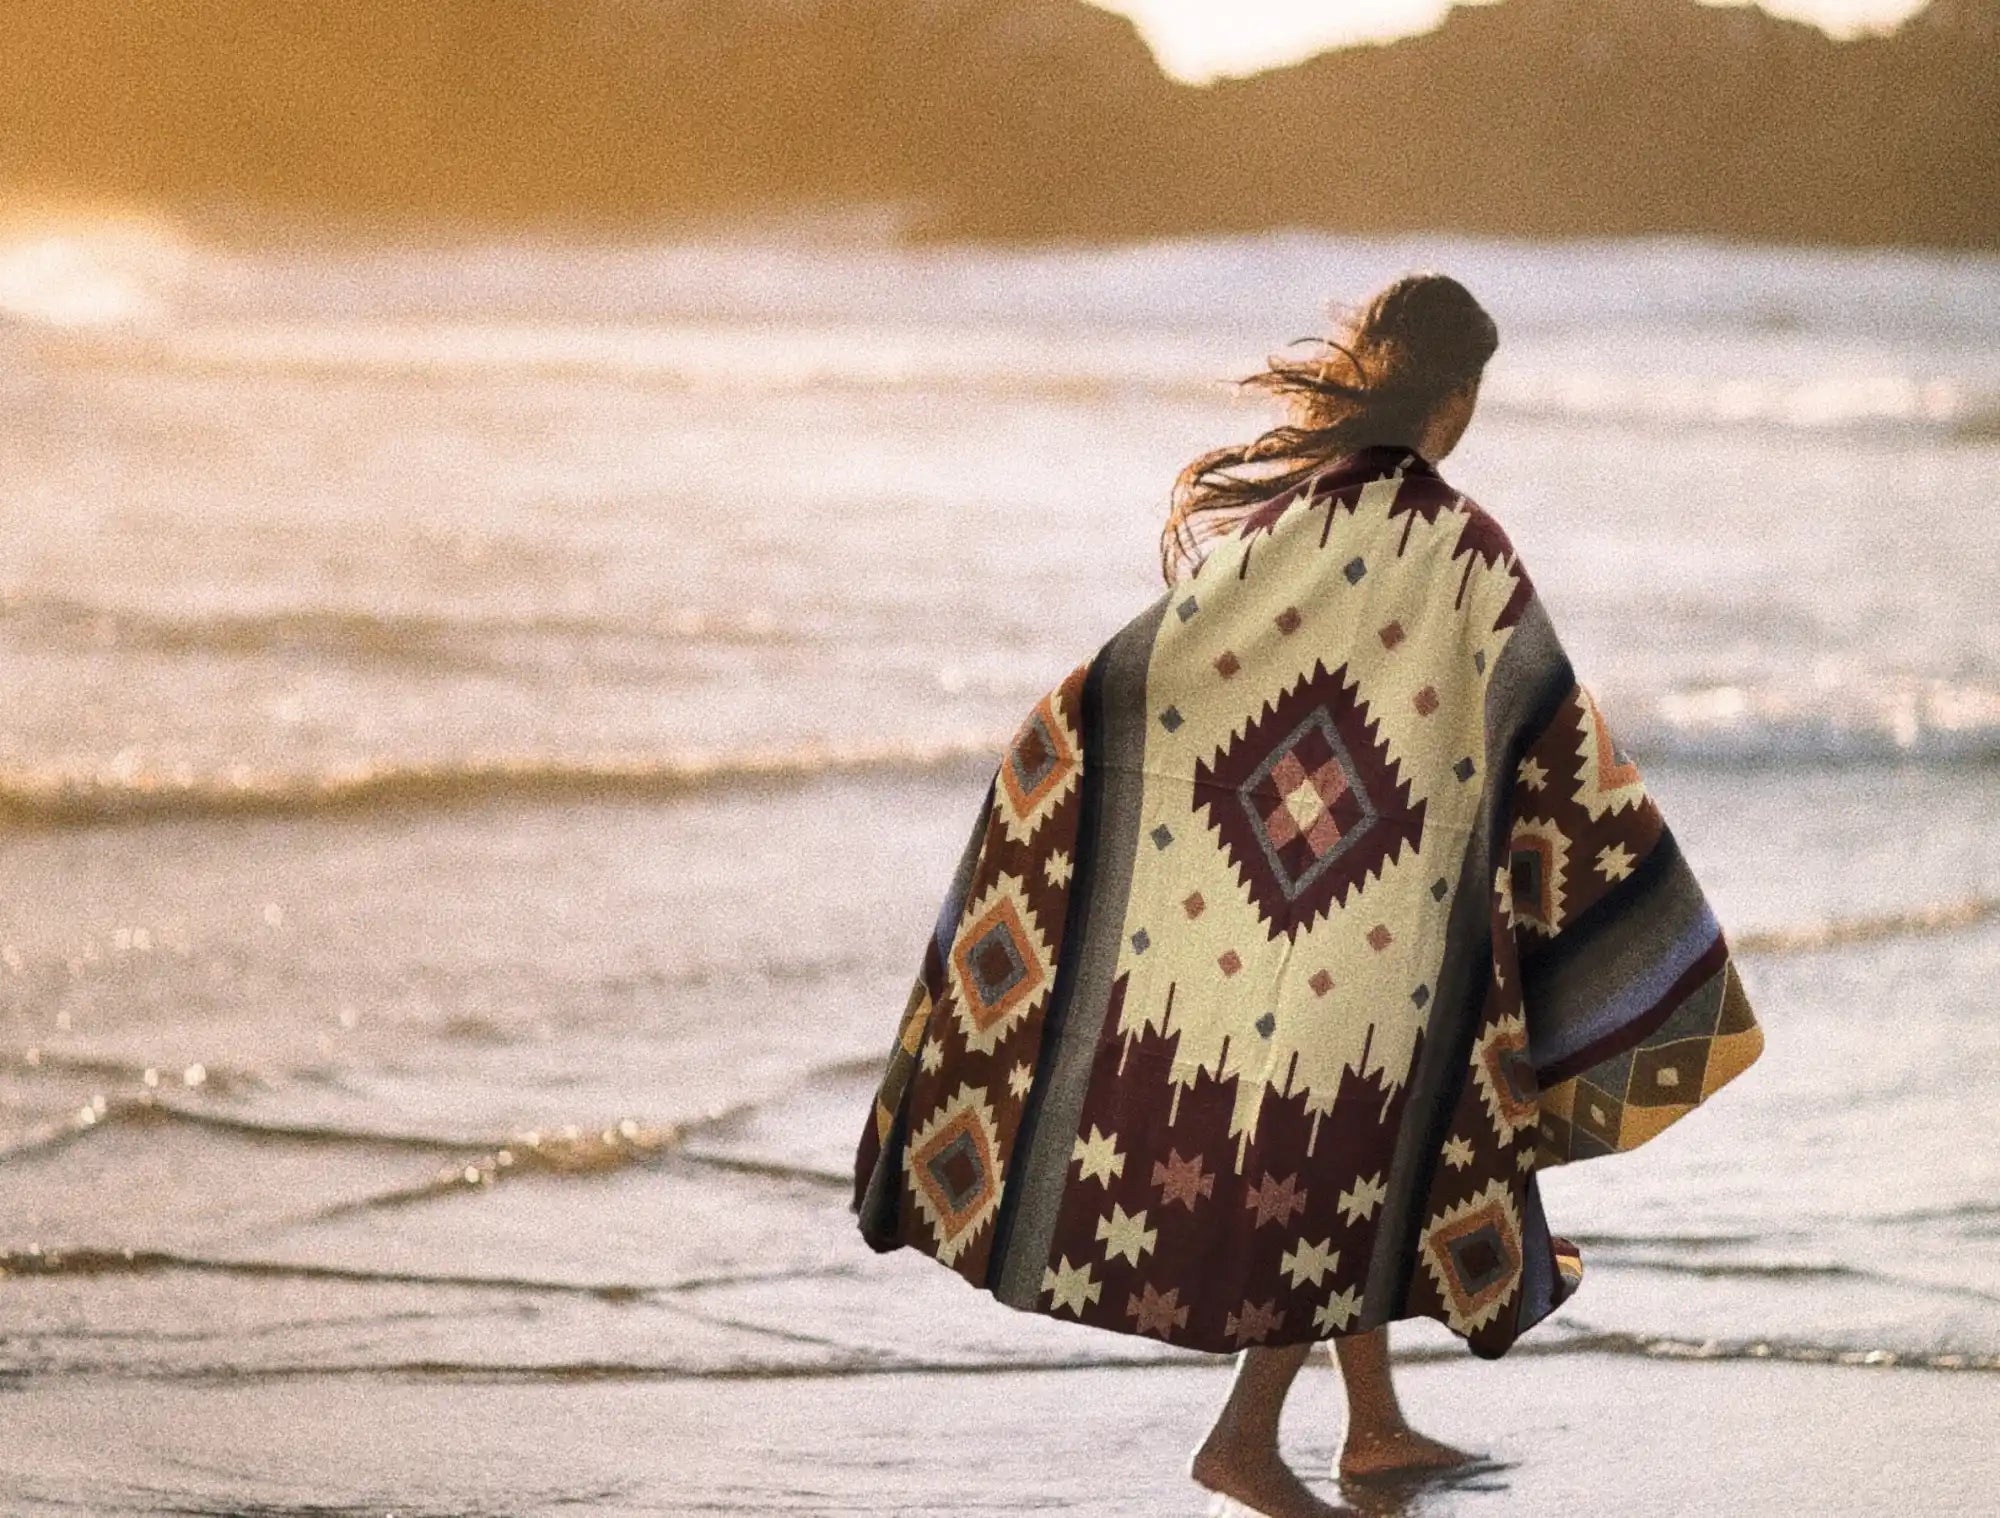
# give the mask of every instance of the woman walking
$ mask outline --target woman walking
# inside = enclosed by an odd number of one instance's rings
[[[1639,775],[1573,671],[1506,533],[1437,471],[1470,422],[1497,330],[1457,280],[1415,273],[1387,286],[1310,353],[1279,358],[1251,381],[1285,403],[1288,419],[1251,443],[1202,456],[1182,473],[1161,542],[1167,591],[1034,706],[999,763],[937,920],[856,1156],[854,1207],[873,1249],[919,1249],[1013,1307],[1238,1357],[1234,1388],[1190,1468],[1200,1484],[1271,1518],[1332,1513],[1278,1458],[1283,1398],[1314,1342],[1334,1340],[1350,1403],[1342,1476],[1435,1470],[1468,1457],[1407,1427],[1390,1378],[1386,1324],[1430,1316],[1493,1358],[1577,1289],[1581,1262],[1543,1216],[1536,1170],[1636,1147],[1754,1061],[1763,1043],[1713,915]]]

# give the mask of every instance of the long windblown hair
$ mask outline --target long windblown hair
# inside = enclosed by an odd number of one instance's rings
[[[1301,483],[1337,459],[1362,447],[1380,444],[1414,446],[1428,419],[1453,391],[1478,378],[1499,343],[1494,320],[1460,282],[1442,273],[1422,271],[1400,276],[1358,308],[1336,307],[1338,324],[1332,336],[1297,340],[1309,349],[1272,356],[1264,370],[1238,382],[1240,388],[1261,390],[1283,401],[1288,419],[1250,442],[1213,449],[1190,462],[1176,480],[1161,540],[1162,574],[1170,584],[1192,572],[1207,549],[1245,511]]]

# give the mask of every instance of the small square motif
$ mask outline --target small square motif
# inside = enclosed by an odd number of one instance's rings
[[[1170,733],[1177,731],[1183,723],[1184,719],[1175,706],[1170,706],[1159,715],[1160,724]]]
[[[1324,969],[1320,969],[1313,974],[1308,983],[1316,996],[1323,997],[1332,989],[1333,981],[1329,973]]]
[[[1440,703],[1434,687],[1427,685],[1417,692],[1413,699],[1413,704],[1419,715],[1428,716],[1436,711]]]
[[[1233,976],[1241,970],[1242,962],[1237,952],[1232,949],[1224,952],[1218,959],[1218,965],[1226,977]]]
[[[1445,877],[1441,877],[1435,881],[1430,889],[1434,899],[1442,902],[1449,890],[1449,883]]]
[[[1367,573],[1364,558],[1357,556],[1346,564],[1343,571],[1345,576],[1351,584],[1357,583]]]
[[[1259,1018],[1254,1025],[1257,1031],[1264,1037],[1269,1038],[1275,1029],[1276,1019],[1273,1013],[1267,1010]]]
[[[1367,935],[1367,942],[1375,951],[1379,952],[1385,949],[1393,942],[1393,935],[1385,924],[1377,924]]]
[[[1454,765],[1454,773],[1462,782],[1470,779],[1476,771],[1471,757],[1464,757]]]
[[[1425,1006],[1430,998],[1430,989],[1425,985],[1419,985],[1411,994],[1411,1000],[1416,1007],[1421,1008]]]
[[[1295,607],[1288,607],[1276,616],[1275,623],[1282,634],[1289,635],[1296,631],[1301,624],[1301,615]]]
[[[1167,825],[1163,824],[1156,827],[1149,835],[1157,848],[1163,850],[1173,842],[1174,836]]]
[[[1183,905],[1186,916],[1191,920],[1199,918],[1205,909],[1205,901],[1201,893],[1198,891],[1190,894],[1184,901]]]
[[[1475,671],[1483,675],[1486,665],[1486,652],[1482,649],[1475,652],[1474,661]]]
[[[1379,630],[1378,636],[1384,647],[1393,651],[1404,639],[1405,634],[1399,621],[1392,621]]]
[[[1241,668],[1240,660],[1230,651],[1225,651],[1214,659],[1214,666],[1220,676],[1226,680],[1233,677]]]
[[[1146,931],[1142,929],[1133,933],[1130,941],[1135,953],[1144,954],[1150,945],[1150,938]]]
[[[1184,623],[1194,616],[1198,609],[1198,604],[1195,598],[1190,596],[1179,603],[1176,609],[1179,617]]]

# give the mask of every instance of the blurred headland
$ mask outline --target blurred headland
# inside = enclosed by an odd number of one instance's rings
[[[1937,0],[1892,32],[1843,40],[1747,6],[1720,8],[1683,0],[1515,0],[1453,8],[1436,30],[1384,44],[1341,48],[1285,69],[1197,88],[1166,77],[1129,21],[1072,0],[329,0],[34,0],[0,10],[0,195],[138,203],[184,214],[307,214],[319,220],[644,227],[767,214],[885,212],[902,232],[923,238],[1100,239],[1304,226],[1349,232],[1425,230],[1545,237],[1681,233],[1773,241],[1995,248],[2000,234],[2000,0]]]

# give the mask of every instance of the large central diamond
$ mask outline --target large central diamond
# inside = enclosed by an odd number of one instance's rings
[[[1272,936],[1293,935],[1360,888],[1405,845],[1420,846],[1424,803],[1410,801],[1410,791],[1342,667],[1330,674],[1319,663],[1195,772],[1195,810],[1205,812]]]

